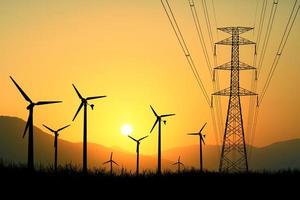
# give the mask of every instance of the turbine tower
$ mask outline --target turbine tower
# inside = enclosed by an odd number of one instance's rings
[[[118,167],[119,165],[119,164],[113,160],[113,152],[111,152],[110,157],[110,159],[102,164],[104,165],[109,163],[110,165],[110,175],[114,174],[113,173],[113,164],[117,165]]]
[[[136,151],[137,155],[136,162],[136,174],[138,177],[139,173],[139,150],[140,142],[144,139],[148,137],[148,135],[143,137],[139,139],[136,139],[129,135],[128,136],[128,137],[137,143]]]
[[[188,135],[194,135],[199,136],[199,147],[200,147],[199,151],[200,149],[199,154],[200,158],[199,159],[200,167],[200,171],[203,172],[203,158],[202,154],[203,156],[202,151],[202,143],[205,144],[204,140],[205,136],[206,135],[202,134],[202,130],[203,130],[207,123],[205,123],[202,127],[198,133],[188,133]]]
[[[177,162],[176,162],[171,165],[177,165],[177,173],[180,173],[181,169],[181,166],[185,167],[184,166],[184,164],[180,161],[180,157],[179,155]]]
[[[59,132],[70,126],[70,125],[65,126],[56,130],[53,130],[53,129],[49,127],[44,124],[43,125],[44,127],[54,134],[55,138],[54,136],[54,168],[56,173],[57,171],[57,160],[58,144],[58,140]]]
[[[76,92],[81,101],[81,103],[79,106],[73,119],[73,122],[82,108],[82,107],[84,108],[83,125],[83,172],[86,173],[87,173],[87,105],[89,105],[93,111],[94,107],[94,104],[89,104],[88,101],[92,100],[107,97],[105,96],[96,96],[84,98],[77,89],[74,84],[72,84],[74,89]]]
[[[214,75],[216,70],[230,70],[231,74],[230,87],[214,93],[211,95],[228,96],[229,100],[225,128],[219,168],[219,171],[224,172],[233,172],[248,171],[247,151],[246,150],[245,137],[243,123],[242,111],[240,99],[241,96],[245,96],[258,95],[255,93],[247,90],[240,87],[240,70],[256,70],[256,68],[248,65],[244,63],[239,61],[239,45],[250,45],[255,43],[251,41],[240,36],[240,34],[244,33],[253,29],[254,28],[248,27],[224,27],[217,29],[232,35],[230,37],[214,44],[217,45],[231,45],[231,61],[229,62],[214,68]]]
[[[34,169],[34,125],[33,121],[34,117],[33,118],[34,110],[35,106],[45,105],[59,103],[63,102],[61,101],[40,101],[36,102],[36,103],[31,100],[23,90],[11,76],[10,77],[14,84],[17,88],[24,98],[29,104],[26,109],[29,111],[28,119],[26,123],[25,130],[23,135],[23,139],[28,131],[28,155],[27,166],[29,170],[33,171]]]
[[[156,118],[156,120],[150,132],[151,134],[153,130],[158,123],[158,159],[157,174],[160,175],[161,173],[161,126],[162,118],[169,117],[169,116],[173,116],[176,114],[170,114],[158,115],[151,105],[150,106],[150,107]],[[163,123],[166,124],[166,120],[163,120]]]

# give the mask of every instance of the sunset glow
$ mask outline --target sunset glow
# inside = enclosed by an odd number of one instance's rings
[[[131,126],[132,125],[126,124],[124,124],[121,128],[121,133],[126,136],[130,135],[131,134],[133,130]]]
[[[160,113],[173,113],[177,114],[166,125],[162,124],[162,150],[199,144],[197,139],[186,136],[186,133],[199,130],[204,122],[208,122],[203,134],[206,134],[206,144],[220,145],[224,131],[228,101],[227,97],[219,98],[222,106],[220,114],[221,118],[218,122],[221,126],[217,132],[214,128],[210,108],[199,88],[159,0],[144,1],[138,0],[120,0],[116,2],[110,0],[92,1],[71,0],[51,1],[19,1],[13,0],[9,1],[1,1],[0,28],[0,51],[0,83],[1,115],[15,116],[27,120],[26,102],[8,77],[12,75],[33,101],[56,99],[64,103],[35,109],[34,125],[42,129],[42,123],[57,128],[63,124],[72,124],[59,138],[73,142],[82,142],[83,114],[82,110],[73,123],[72,119],[80,102],[71,84],[77,85],[83,96],[108,95],[103,99],[90,101],[95,105],[94,110],[88,109],[88,142],[100,144],[107,147],[119,147],[134,154],[135,148],[125,135],[131,134],[133,129],[129,122],[133,125],[137,137],[149,134],[155,118],[149,106],[153,105]],[[300,127],[300,97],[298,80],[300,80],[300,44],[299,39],[300,21],[298,17],[273,78],[260,110],[254,140],[248,133],[249,97],[241,97],[246,142],[256,146],[264,146],[275,142],[299,137]],[[188,1],[172,0],[170,3],[180,26],[209,97],[214,92],[210,74],[207,68],[193,21]],[[231,26],[254,26],[256,5],[253,1],[233,0],[215,0],[216,18],[217,24],[212,26],[215,42],[230,36],[216,31],[216,27]],[[280,2],[266,57],[260,76],[263,84],[273,60],[292,6],[293,0],[285,0]],[[141,154],[152,155],[157,153],[157,127],[142,145]],[[230,60],[230,47],[217,47],[217,66]],[[241,61],[252,66],[254,47],[241,47]],[[199,11],[200,22],[203,26],[203,31],[211,61],[213,61],[213,54],[209,44],[208,32],[205,28],[204,14]],[[220,89],[227,88],[230,84],[228,71],[219,72]],[[241,87],[250,89],[252,74],[248,72],[241,72]],[[255,42],[257,33],[255,28],[254,33],[250,31],[242,36]],[[258,82],[258,94],[263,85]],[[200,1],[195,1],[200,11]]]

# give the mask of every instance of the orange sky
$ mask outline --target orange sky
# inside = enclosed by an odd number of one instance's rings
[[[207,121],[208,125],[205,130],[208,144],[215,144],[217,140],[212,125],[209,107],[200,91],[183,55],[159,0],[152,1],[124,0],[113,1],[106,0],[98,1],[62,0],[58,2],[33,0],[29,1],[0,1],[0,82],[1,114],[27,118],[27,105],[10,80],[11,74],[33,100],[63,100],[64,104],[37,107],[35,114],[35,124],[39,127],[44,123],[54,128],[70,123],[80,102],[71,84],[75,84],[83,96],[107,95],[107,98],[93,101],[96,107],[94,111],[89,110],[88,141],[109,146],[117,146],[134,153],[135,147],[131,141],[120,133],[120,127],[127,122],[134,128],[133,136],[140,137],[148,134],[155,119],[148,105],[152,104],[158,113],[176,113],[175,117],[169,118],[167,125],[163,127],[163,149],[199,143],[197,139],[186,136],[187,132],[196,131]],[[300,77],[299,63],[300,39],[299,41],[300,25],[297,20],[261,108],[254,145],[261,146],[277,141],[299,137],[300,97],[297,81]],[[208,74],[189,8],[188,1],[170,0],[172,6],[185,36],[202,78],[206,85],[208,92],[212,92]],[[230,26],[234,25],[253,26],[256,1],[215,0],[217,26]],[[280,1],[265,62],[264,71],[268,70],[277,48],[294,0]],[[60,137],[72,141],[82,141],[82,112],[71,126]],[[157,134],[155,130],[143,145],[142,153],[151,154],[157,151]],[[241,60],[252,64],[253,47],[241,47]],[[218,65],[230,59],[230,48],[220,47],[218,51]],[[229,87],[228,73],[222,72],[221,88]],[[249,75],[243,76],[242,87],[250,88],[250,72],[242,72]],[[244,121],[247,122],[248,99],[243,97]],[[199,1],[195,0],[203,27],[204,22]],[[229,35],[214,32],[214,38],[220,40]],[[224,115],[227,108],[227,98],[222,99]],[[253,33],[248,33],[243,36],[253,40]],[[266,73],[263,74],[258,88],[262,86]]]

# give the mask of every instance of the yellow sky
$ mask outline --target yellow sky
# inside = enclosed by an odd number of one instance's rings
[[[133,136],[140,137],[148,134],[155,119],[150,109],[150,104],[161,114],[176,112],[176,116],[168,119],[167,126],[163,126],[163,149],[194,144],[198,142],[197,138],[186,137],[187,132],[199,130],[203,123],[208,122],[206,130],[208,144],[215,144],[216,140],[211,121],[210,111],[200,91],[183,55],[159,0],[147,1],[130,0],[102,1],[91,0],[85,1],[68,0],[54,1],[21,1],[13,0],[0,3],[0,81],[1,115],[10,115],[27,119],[26,103],[8,78],[11,74],[33,100],[63,100],[64,104],[36,107],[34,122],[39,128],[44,123],[54,128],[70,123],[80,102],[71,84],[75,84],[83,96],[107,95],[107,98],[93,101],[96,110],[88,112],[88,141],[108,146],[116,146],[134,152],[135,148],[131,141],[120,133],[120,127],[127,123],[133,126]],[[297,83],[299,79],[300,23],[296,22],[270,87],[261,108],[254,145],[261,146],[277,141],[299,137],[300,97]],[[170,1],[200,72],[207,87],[208,93],[212,92],[208,74],[187,1],[177,0]],[[256,1],[215,0],[218,26],[230,26],[234,25],[253,26]],[[268,52],[267,51],[264,70],[266,73],[274,56],[293,2],[294,1],[280,1]],[[82,141],[82,112],[73,124],[62,134],[60,138],[76,142]],[[157,134],[155,130],[143,145],[142,153],[155,153],[157,149]],[[241,59],[252,65],[253,47],[241,47]],[[230,57],[230,49],[221,46],[218,50],[218,63],[227,62]],[[228,73],[222,72],[221,88],[229,87]],[[249,88],[251,75],[245,75],[242,83],[245,88]],[[247,98],[243,98],[245,122],[247,122]],[[219,40],[229,36],[214,32],[214,38]],[[195,1],[204,27],[204,22],[199,1]],[[227,98],[222,99],[224,115],[227,108]],[[247,33],[243,36],[254,40],[252,33]],[[261,80],[259,89],[265,81]]]

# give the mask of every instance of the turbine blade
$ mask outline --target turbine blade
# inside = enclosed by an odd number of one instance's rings
[[[82,107],[83,107],[83,103],[81,103],[80,106],[79,106],[77,111],[72,121],[74,121]]]
[[[155,111],[151,105],[150,106],[151,108],[156,117],[158,117],[158,115]]]
[[[150,132],[151,133],[155,127],[158,122],[159,119],[157,118]]]
[[[206,122],[200,130],[199,133],[201,133],[205,126],[206,126],[207,122]]]
[[[104,165],[110,162],[110,159],[109,161],[103,162],[103,166]]]
[[[112,162],[118,166],[120,165],[116,162],[112,160]]]
[[[179,163],[175,162],[177,163],[173,163],[172,165],[177,165]]]
[[[55,131],[44,124],[42,125],[47,129],[52,132],[56,132]]]
[[[72,84],[77,94],[80,99],[84,99],[83,98],[77,89],[74,84]]]
[[[107,96],[93,96],[95,97],[90,97],[86,98],[86,100],[90,100],[94,99],[105,98]]]
[[[24,138],[27,132],[27,128],[28,129],[31,122],[31,117],[30,113],[25,127],[25,128],[22,138]]]
[[[113,155],[113,151],[112,153],[111,151],[110,160],[112,160]]]
[[[31,103],[33,102],[31,100],[21,88],[14,79],[10,76],[11,79],[15,85],[18,89],[20,93],[21,93],[25,100]]]
[[[62,101],[40,101],[35,104],[36,105],[44,105],[49,104],[62,103]]]
[[[139,139],[138,141],[142,141],[144,139],[148,137],[148,136],[149,135],[145,136]]]
[[[70,124],[68,125],[63,127],[57,130],[57,132],[61,131],[66,128],[70,126]]]
[[[176,114],[164,114],[166,115],[161,115],[161,117],[165,117],[174,116]]]
[[[187,135],[199,135],[199,133],[187,133]]]
[[[136,142],[137,142],[139,141],[129,135],[127,136]]]
[[[201,134],[200,137],[200,138],[203,143],[204,145],[205,143],[205,142]]]

